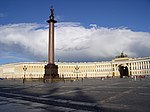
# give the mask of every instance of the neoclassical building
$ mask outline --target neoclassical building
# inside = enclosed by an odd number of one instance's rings
[[[116,57],[116,58],[111,61],[97,62],[57,62],[56,65],[58,65],[58,69],[59,77],[64,78],[91,78],[110,77],[116,77],[131,76],[131,75],[135,76],[146,75],[150,75],[150,57],[136,58],[130,58],[122,53],[121,54],[121,55]],[[0,66],[0,78],[43,78],[45,72],[44,68],[47,63],[48,62],[18,62],[20,63],[15,63],[5,64]]]

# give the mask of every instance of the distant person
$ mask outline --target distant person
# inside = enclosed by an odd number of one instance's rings
[[[23,85],[25,82],[25,78],[23,78]]]
[[[135,82],[136,80],[136,78],[138,77],[134,76]]]
[[[134,76],[132,74],[131,78],[133,81]]]

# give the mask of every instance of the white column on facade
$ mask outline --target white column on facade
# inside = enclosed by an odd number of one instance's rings
[[[148,60],[148,66],[147,64],[149,70],[150,66],[150,62]]]
[[[140,62],[140,67],[142,70],[142,62]]]
[[[138,68],[141,69],[140,62],[138,62]]]
[[[136,62],[136,69],[139,70],[139,62]]]
[[[140,62],[141,68],[141,75],[143,72],[143,62],[142,61]]]
[[[145,71],[144,69],[145,73],[144,71],[145,75],[147,72],[146,68],[147,70],[147,63],[148,62],[144,61],[144,65]]]
[[[147,61],[145,61],[145,69],[147,69]]]
[[[130,63],[130,67],[131,75],[133,74],[132,63]]]
[[[141,70],[143,66],[142,67],[142,62],[139,62],[139,66],[140,70]]]
[[[146,69],[148,69],[148,61],[146,61]]]
[[[148,61],[146,61],[146,75],[148,72]]]
[[[133,63],[131,63],[131,70],[133,70]]]
[[[143,61],[143,68],[146,69],[145,66],[145,61]]]
[[[114,64],[114,74],[116,77],[116,64]]]
[[[129,63],[129,75],[133,74],[131,72],[131,63]]]
[[[136,71],[136,61],[134,64],[134,68]]]
[[[148,74],[150,74],[150,61],[148,61]]]
[[[149,61],[147,61],[147,70],[149,67],[148,64],[149,66]]]
[[[142,63],[142,74],[145,74],[145,70],[144,61]]]
[[[137,62],[135,62],[135,70],[137,70]]]

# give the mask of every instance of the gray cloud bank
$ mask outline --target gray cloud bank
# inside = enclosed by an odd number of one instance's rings
[[[150,46],[149,47],[150,37],[150,33],[148,32],[136,32],[126,28],[109,28],[99,27],[96,25],[91,25],[87,28],[83,26],[78,23],[58,23],[55,27],[55,44],[56,48],[55,52],[56,56],[56,59],[59,59],[63,61],[99,61],[103,59],[107,60],[113,58],[121,52],[123,51],[128,55],[131,57],[137,57],[150,56],[150,50],[149,52]],[[28,23],[20,23],[22,24],[17,24],[1,25],[0,28],[0,57],[8,57],[12,55],[15,57],[22,58],[22,56],[29,59],[34,60],[40,61],[43,60],[47,60],[48,40],[48,26],[44,24]]]

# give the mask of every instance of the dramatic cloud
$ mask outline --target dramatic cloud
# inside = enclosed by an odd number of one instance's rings
[[[2,26],[0,26],[0,50],[1,54],[0,56],[4,54],[7,55],[11,55],[27,57],[32,59],[36,59],[36,60],[45,58],[47,54],[46,55],[47,47],[48,32],[47,27],[43,26],[44,25],[34,24],[28,24],[22,23],[24,24],[13,24]]]
[[[123,51],[128,55],[131,57],[137,57],[150,56],[150,50],[149,52],[150,46],[149,47],[150,37],[150,33],[146,32],[135,32],[129,29],[125,28],[107,28],[99,27],[95,24],[91,24],[88,28],[83,27],[80,23],[60,23],[55,25],[55,31],[56,59],[59,59],[63,61],[99,61],[103,59],[109,59],[113,58],[121,52]],[[23,57],[26,58],[39,61],[47,59],[48,39],[48,26],[43,24],[37,24],[33,23],[31,24],[24,23],[20,24],[12,24],[1,26],[0,27],[0,57],[4,57],[5,56],[9,57],[10,56],[21,58]]]

